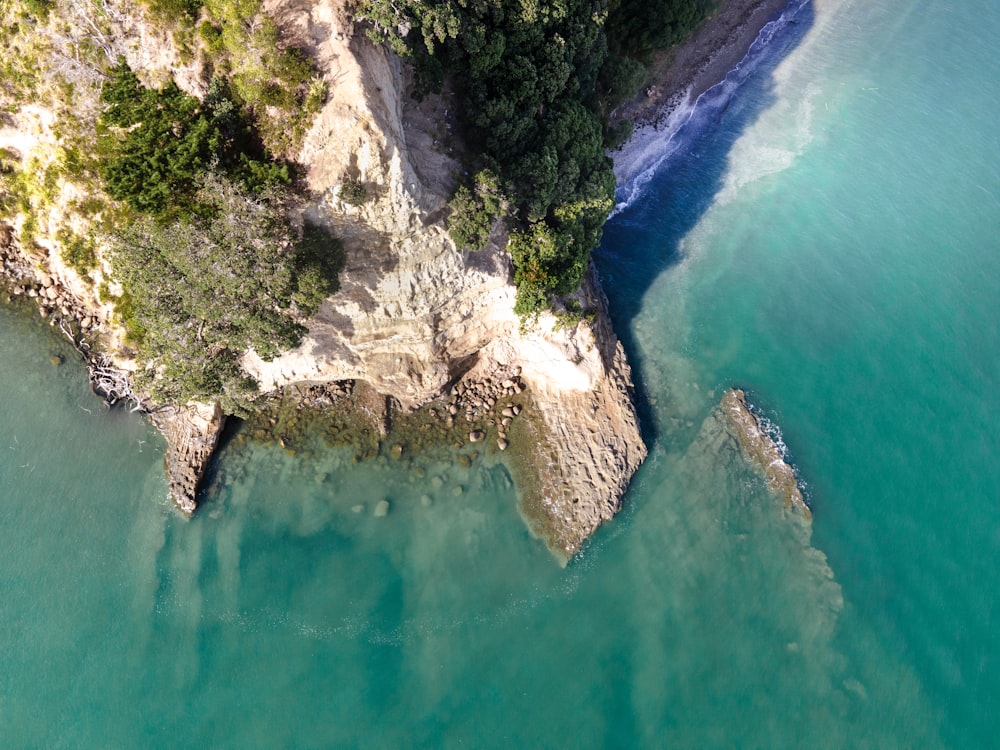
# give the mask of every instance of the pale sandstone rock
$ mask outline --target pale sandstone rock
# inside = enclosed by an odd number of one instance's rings
[[[397,58],[339,27],[335,2],[314,3],[307,17],[285,18],[301,28],[324,23],[332,29],[316,46],[330,85],[330,98],[311,129],[302,151],[310,187],[322,197],[313,217],[323,219],[344,242],[347,258],[339,292],[321,306],[301,347],[268,363],[250,353],[243,363],[267,391],[300,380],[363,379],[408,410],[436,397],[471,364],[467,378],[483,380],[499,370],[509,370],[529,388],[537,415],[533,422],[546,462],[523,466],[522,510],[531,525],[564,560],[599,526],[617,512],[629,479],[646,455],[634,407],[630,368],[608,321],[605,302],[595,276],[589,276],[584,293],[587,308],[597,310],[597,324],[556,331],[554,316],[544,315],[524,333],[513,311],[512,271],[503,230],[498,226],[487,249],[471,254],[456,249],[442,223],[453,186],[449,177],[461,169],[447,154],[435,150],[426,131],[426,115],[415,108],[405,90],[406,78]],[[366,186],[370,199],[358,208],[338,200],[341,176],[349,172]],[[515,381],[505,375],[501,387],[515,388]]]
[[[325,223],[345,245],[346,261],[339,292],[321,305],[301,346],[268,363],[249,352],[243,364],[267,391],[296,382],[365,381],[406,410],[429,402],[465,373],[482,381],[501,370],[501,387],[530,397],[529,417],[542,459],[520,466],[523,511],[529,522],[563,560],[574,553],[599,524],[615,515],[630,477],[646,454],[637,423],[628,364],[609,324],[601,291],[593,276],[584,291],[588,308],[597,310],[597,324],[556,331],[554,316],[544,315],[525,332],[513,312],[514,290],[505,232],[499,222],[486,249],[472,254],[456,249],[444,227],[448,200],[461,167],[447,152],[450,125],[447,100],[430,96],[419,109],[405,92],[408,77],[398,59],[360,35],[353,38],[340,0],[308,3],[268,0],[267,7],[283,32],[309,44],[329,84],[330,96],[303,144],[299,159],[306,167],[308,184],[318,197],[306,218]],[[217,405],[190,405],[165,411],[154,420],[168,438],[167,466],[172,497],[185,512],[193,510],[197,488],[225,421]],[[56,247],[42,241],[51,275],[85,299],[95,325],[101,323],[107,347],[116,349],[122,333],[109,326],[110,308],[96,299],[94,289],[61,264]],[[148,80],[179,69],[170,53],[146,29],[129,28],[129,62]],[[0,130],[0,143],[26,155],[48,137],[51,113],[25,110]],[[363,183],[369,198],[362,206],[350,206],[338,198],[344,174]],[[178,83],[193,93],[200,93],[201,82],[185,68]],[[134,370],[134,363],[118,360],[119,366]],[[74,197],[68,184],[63,199]]]
[[[189,514],[195,511],[197,493],[207,465],[216,447],[226,418],[219,405],[192,404],[181,407],[172,407],[155,413],[152,418],[155,425],[164,434],[168,444],[165,461],[170,497],[181,510]]]

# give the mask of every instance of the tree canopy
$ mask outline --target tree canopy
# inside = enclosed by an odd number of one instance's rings
[[[714,0],[608,0],[608,16],[607,31],[611,48],[616,53],[645,60],[654,52],[665,48],[682,40],[706,15],[718,3]]]
[[[518,313],[529,314],[546,308],[552,295],[574,291],[582,281],[591,250],[599,240],[602,226],[613,204],[614,180],[609,159],[604,154],[596,85],[608,51],[603,29],[607,7],[591,0],[500,0],[440,0],[436,2],[369,0],[362,5],[362,15],[373,22],[376,38],[385,38],[400,52],[413,55],[425,86],[453,73],[473,149],[482,156],[478,165],[495,175],[515,229],[512,254],[517,271]],[[460,244],[484,241],[483,232],[471,228],[459,211],[452,225]],[[471,186],[456,194],[456,207],[469,205],[474,193],[485,210],[483,187]],[[410,28],[404,38],[399,31]]]
[[[335,292],[337,271],[342,263],[341,247],[321,229],[307,227],[301,240],[287,222],[278,197],[265,193],[254,198],[240,185],[212,172],[198,179],[196,197],[203,211],[166,224],[146,215],[115,233],[109,250],[113,270],[125,293],[117,302],[119,314],[146,367],[142,384],[159,398],[183,402],[192,399],[221,399],[230,413],[240,412],[257,387],[238,364],[243,351],[252,348],[266,360],[298,344],[305,329],[289,314],[294,303],[301,314],[313,314],[324,298]]]
[[[109,256],[114,277],[124,290],[115,300],[116,309],[144,366],[139,383],[161,401],[221,400],[230,413],[241,412],[257,388],[238,363],[249,348],[268,360],[299,343],[305,330],[295,316],[310,316],[335,289],[343,255],[339,243],[317,226],[295,231],[288,218],[288,167],[269,158],[223,79],[214,78],[203,101],[182,92],[172,83],[161,89],[145,88],[122,60],[102,87],[104,109],[99,119],[99,171],[111,196],[131,206],[136,215],[112,233]]]
[[[413,57],[422,87],[435,87],[450,75],[459,98],[472,151],[479,155],[469,172],[494,175],[508,210],[519,314],[532,314],[550,305],[554,295],[568,294],[578,289],[613,203],[615,180],[604,148],[630,132],[627,126],[604,131],[604,114],[637,92],[645,79],[645,68],[635,59],[676,41],[702,18],[711,0],[468,0],[362,0],[359,16],[370,23],[370,37],[387,41],[396,52]],[[481,244],[487,235],[482,230],[491,209],[477,179],[474,184],[460,188],[453,202],[452,234],[459,245]],[[470,222],[469,209],[480,225]]]
[[[289,181],[288,166],[270,160],[232,96],[227,82],[220,78],[213,79],[203,102],[185,93],[172,82],[161,89],[146,88],[122,59],[112,70],[110,78],[102,87],[101,100],[106,105],[98,120],[99,170],[109,195],[128,204],[136,210],[156,215],[175,214],[191,210],[198,180],[209,168],[218,169],[241,182],[251,191]]]

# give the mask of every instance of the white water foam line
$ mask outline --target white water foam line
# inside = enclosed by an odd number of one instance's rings
[[[633,204],[650,182],[689,138],[698,132],[698,122],[709,122],[709,118],[700,116],[721,111],[727,106],[741,85],[758,67],[776,36],[793,22],[798,13],[812,0],[792,0],[779,17],[764,26],[742,60],[719,82],[691,101],[691,87],[681,96],[665,105],[663,120],[637,129],[629,141],[613,158],[618,187],[616,191],[616,204],[609,217],[613,217]]]

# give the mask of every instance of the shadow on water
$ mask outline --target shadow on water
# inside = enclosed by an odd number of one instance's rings
[[[774,72],[787,55],[797,47],[813,25],[815,12],[811,2],[805,2],[795,15],[762,49],[754,50],[724,82],[702,96],[691,119],[674,135],[676,151],[663,163],[637,199],[606,224],[603,242],[593,255],[609,303],[612,320],[633,365],[640,418],[647,441],[655,440],[659,432],[642,376],[644,357],[635,338],[634,321],[643,309],[646,292],[661,275],[680,261],[680,242],[695,227],[713,203],[724,182],[730,150],[741,135],[758,120],[759,116],[776,102]]]

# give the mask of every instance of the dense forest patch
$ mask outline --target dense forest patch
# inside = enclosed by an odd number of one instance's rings
[[[310,316],[335,289],[343,255],[339,244],[316,227],[306,227],[301,234],[290,225],[287,214],[289,168],[270,157],[224,79],[214,78],[203,101],[183,93],[172,83],[161,89],[145,88],[123,60],[103,84],[101,98],[106,105],[98,120],[99,170],[109,194],[132,208],[136,214],[110,234],[110,262],[123,291],[114,298],[118,315],[145,367],[139,378],[141,385],[159,399],[176,401],[221,399],[228,413],[241,412],[256,393],[256,385],[240,367],[239,358],[250,347],[267,360],[300,343],[304,328],[290,312]]]
[[[172,81],[161,89],[145,88],[124,60],[120,60],[102,87],[101,99],[105,106],[97,121],[99,168],[108,194],[138,210],[162,217],[188,213],[195,208],[195,190],[198,178],[210,168],[220,170],[252,192],[290,180],[288,165],[272,160],[255,136],[253,128],[232,96],[228,82],[221,78],[213,78],[204,101],[182,92]]]
[[[369,35],[414,60],[422,89],[438,88],[447,76],[454,84],[475,158],[468,172],[477,176],[454,196],[451,228],[456,244],[474,249],[482,245],[500,205],[511,229],[510,248],[515,267],[518,314],[531,315],[549,307],[555,298],[578,290],[613,203],[615,182],[605,148],[628,136],[627,126],[605,131],[605,113],[636,93],[645,80],[644,68],[635,58],[675,40],[704,16],[703,3],[692,0],[656,0],[647,6],[635,0],[435,0],[363,0],[359,16],[370,24]]]

